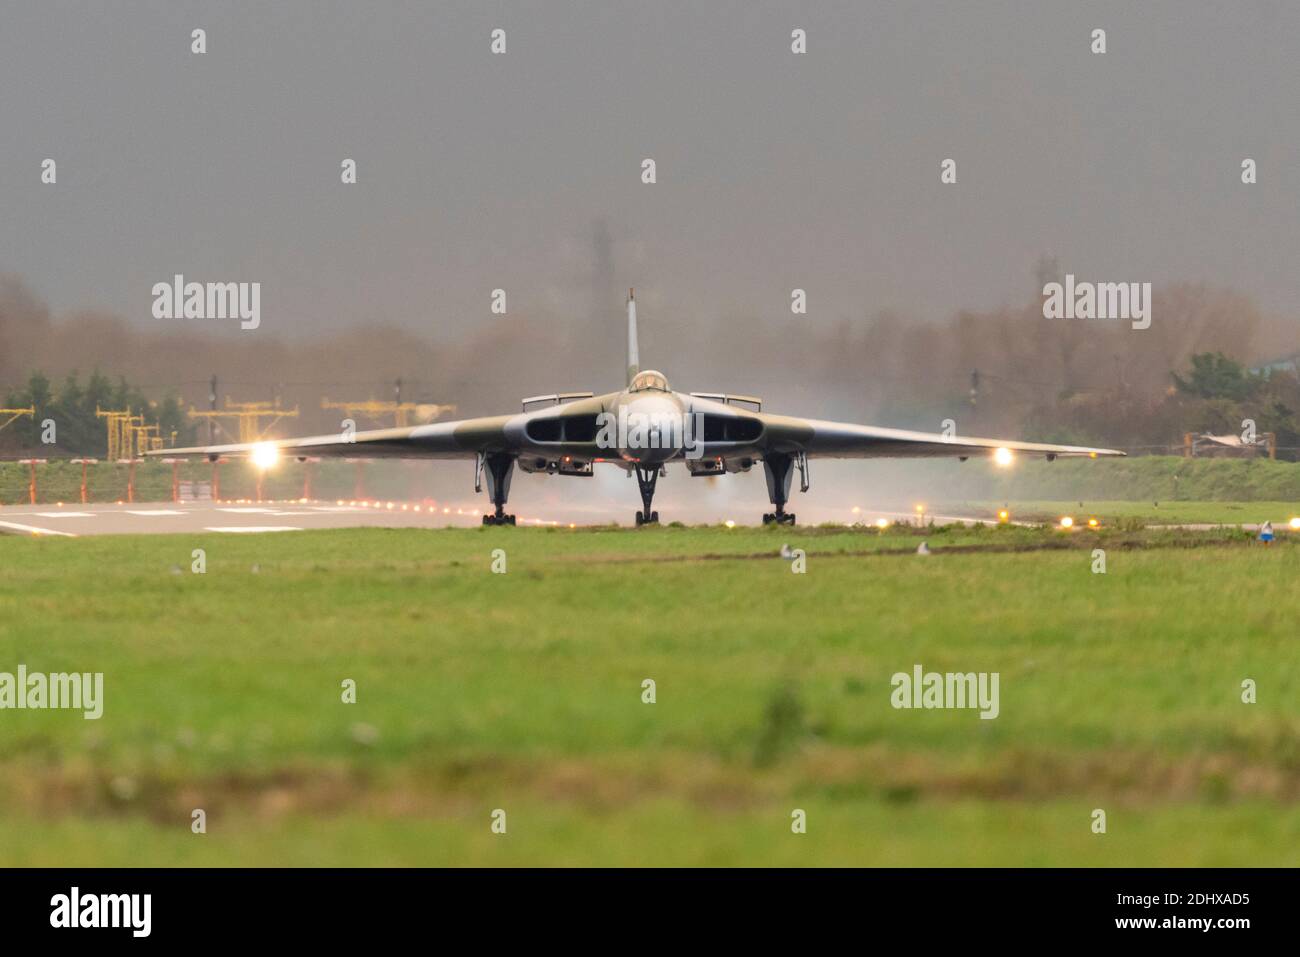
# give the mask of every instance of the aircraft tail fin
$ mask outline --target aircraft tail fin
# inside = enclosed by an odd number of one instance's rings
[[[627,384],[630,385],[633,379],[639,371],[639,355],[636,310],[636,306],[633,289],[629,289],[629,294],[627,302],[627,318],[628,328],[627,351]]]

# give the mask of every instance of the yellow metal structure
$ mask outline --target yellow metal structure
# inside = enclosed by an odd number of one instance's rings
[[[238,441],[244,443],[260,441],[271,428],[283,418],[296,418],[299,414],[299,408],[282,409],[277,401],[253,402],[233,402],[227,396],[225,409],[219,410],[201,411],[191,407],[187,413],[191,419],[215,420],[217,425],[221,427],[221,420],[233,420],[237,423]]]
[[[452,405],[374,400],[334,402],[324,397],[321,402],[321,409],[342,411],[348,418],[363,416],[377,422],[391,415],[394,427],[405,427],[410,425],[410,415],[415,412],[423,421],[428,421],[445,413],[454,411],[456,407]]]
[[[96,416],[106,420],[107,440],[106,460],[110,461],[129,460],[141,457],[144,452],[164,448],[164,442],[160,433],[160,425],[145,425],[143,414],[135,415],[130,408],[123,410],[102,410],[97,407]],[[175,438],[174,432],[171,438],[174,444]]]
[[[163,440],[160,433],[160,426],[156,424],[151,425],[135,424],[132,427],[132,435],[134,439],[134,449],[137,454],[141,454],[146,451],[163,449]]]
[[[35,412],[34,406],[26,409],[20,409],[0,408],[0,417],[8,416],[10,417],[0,422],[0,430],[2,430],[20,417],[25,415],[34,418]]]
[[[135,457],[133,424],[137,421],[142,421],[142,417],[133,415],[131,409],[119,410],[102,410],[97,407],[96,417],[106,419],[107,439],[107,460],[111,462]]]

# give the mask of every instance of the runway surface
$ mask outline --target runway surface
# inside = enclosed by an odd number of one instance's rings
[[[479,511],[431,509],[409,503],[394,503],[393,508],[329,503],[264,503],[188,502],[173,503],[7,506],[0,507],[0,533],[70,537],[119,534],[220,533],[252,533],[359,527],[435,527],[479,525],[482,519]]]
[[[119,504],[7,505],[0,507],[0,534],[67,537],[128,534],[173,534],[220,533],[241,534],[363,527],[469,527],[481,525],[481,507],[431,507],[415,503],[390,503],[264,502],[187,502]],[[858,518],[865,522],[914,518],[910,512],[865,511]],[[567,523],[519,515],[520,526],[558,525]],[[959,516],[929,516],[939,521],[972,522],[977,520]],[[579,524],[599,523],[610,520],[592,515]]]
[[[418,503],[382,502],[362,503],[294,502],[187,502],[161,503],[64,505],[0,505],[0,534],[65,537],[131,534],[181,534],[214,533],[247,534],[364,527],[415,528],[474,527],[481,525],[482,508],[464,507],[427,506]],[[915,520],[913,512],[862,509],[853,519],[864,524]],[[927,522],[972,524],[990,519],[977,517],[926,513]],[[548,526],[568,523],[519,515],[519,526]],[[1200,530],[1218,527],[1209,523],[1160,526]],[[589,516],[578,524],[602,524],[610,519]],[[1241,529],[1258,530],[1257,524],[1241,524]]]

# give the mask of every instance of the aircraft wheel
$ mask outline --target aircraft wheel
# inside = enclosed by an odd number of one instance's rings
[[[650,513],[649,523],[654,524],[659,524],[659,516],[656,510]]]
[[[637,511],[635,515],[635,523],[638,528],[644,524],[643,515],[642,511]]]

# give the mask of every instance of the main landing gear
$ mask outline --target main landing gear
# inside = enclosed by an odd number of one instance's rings
[[[782,453],[772,453],[764,456],[764,470],[770,500],[775,507],[775,511],[763,515],[763,524],[794,525],[796,518],[795,514],[785,512],[784,507],[788,500],[794,468],[798,468],[801,478],[801,491],[805,493],[809,489],[807,458],[802,452],[794,456]]]
[[[504,506],[507,501],[514,465],[514,457],[507,454],[494,453],[478,455],[475,482],[475,492],[482,491],[482,479],[486,473],[489,497],[494,507],[494,514],[482,516],[483,525],[516,525],[516,516],[504,514]]]
[[[644,509],[636,513],[635,519],[638,527],[647,524],[658,524],[659,518],[657,511],[652,511],[651,506],[658,478],[660,474],[660,466],[656,466],[649,468],[636,467],[635,471]]]

